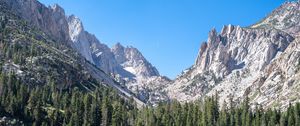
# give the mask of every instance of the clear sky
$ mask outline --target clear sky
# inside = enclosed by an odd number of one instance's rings
[[[211,28],[215,28],[219,31],[225,25],[230,24],[244,26],[248,26],[258,21],[264,17],[274,9],[282,4],[285,0],[38,0],[46,5],[50,5],[57,3],[65,9],[67,15],[73,14],[79,17],[83,22],[85,29],[89,32],[96,35],[101,42],[111,46],[118,42],[126,46],[130,45],[139,49],[148,60],[153,65],[158,69],[161,74],[169,77],[174,78],[185,69],[193,65],[197,55],[200,46],[202,42],[207,40],[207,35]]]

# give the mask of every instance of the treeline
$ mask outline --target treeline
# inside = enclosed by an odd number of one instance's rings
[[[24,125],[43,126],[58,126],[62,125],[77,126],[83,126],[81,125],[90,126],[111,125],[118,126],[133,125],[138,111],[137,110],[132,99],[126,100],[122,99],[114,90],[100,85],[94,92],[85,92],[76,87],[69,90],[58,90],[55,85],[56,84],[50,82],[43,86],[28,87],[20,82],[14,74],[8,75],[0,74],[1,97],[0,98],[0,116],[14,118],[22,121]],[[8,125],[14,125],[13,123]]]
[[[127,125],[138,126],[300,126],[300,103],[289,107],[285,112],[270,109],[264,110],[260,107],[256,107],[254,111],[251,111],[247,97],[240,107],[229,105],[222,105],[221,110],[217,101],[218,97],[216,96],[207,99],[203,102],[186,103],[182,104],[176,101],[168,103],[162,103],[155,107],[146,107],[142,109],[137,109],[132,99],[126,100],[122,98],[112,89],[102,86],[98,88],[93,92],[85,92],[75,88],[67,90],[59,90],[51,81],[47,84],[43,86],[28,87],[20,82],[14,74],[6,75],[0,74],[1,97],[0,98],[0,117],[4,116],[21,120],[24,125],[47,126],[101,126],[129,126]]]
[[[217,101],[217,96],[213,96],[215,97],[208,98],[203,102],[198,102],[181,104],[181,103],[174,101],[170,103],[161,104],[157,107],[153,108],[146,108],[140,111],[138,117],[137,125],[142,126],[300,126],[300,105],[298,102],[295,106],[290,105],[284,113],[279,110],[274,109],[263,110],[261,106],[257,106],[255,109],[251,109],[249,105],[249,99],[245,97],[245,101],[239,106],[231,106],[230,103],[227,106],[226,103],[220,107]]]

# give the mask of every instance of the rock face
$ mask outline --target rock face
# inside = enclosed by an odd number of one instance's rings
[[[196,60],[193,66],[186,70],[174,80],[170,80],[166,77],[160,75],[157,69],[149,63],[141,53],[135,47],[124,47],[119,43],[111,48],[99,41],[96,37],[85,30],[80,19],[73,15],[66,16],[64,10],[57,5],[50,7],[46,7],[35,0],[4,0],[8,7],[32,25],[41,30],[59,44],[63,44],[71,47],[91,64],[84,62],[87,70],[99,80],[108,83],[123,93],[133,97],[132,92],[141,99],[150,104],[154,104],[161,101],[167,101],[171,99],[176,99],[182,102],[197,100],[217,93],[221,103],[231,98],[238,103],[248,96],[253,104],[260,104],[266,107],[285,107],[290,103],[299,101],[300,81],[299,67],[300,49],[299,35],[300,27],[300,6],[299,2],[287,2],[275,10],[268,16],[261,21],[249,27],[244,27],[229,25],[223,27],[219,34],[214,28],[209,33],[207,41],[202,43]],[[117,86],[116,81],[121,84]]]
[[[197,58],[195,64],[176,79],[173,83],[168,86],[166,90],[171,98],[181,101],[193,101],[204,97],[214,95],[216,92],[220,98],[220,103],[232,97],[237,103],[243,100],[246,96],[250,97],[251,103],[264,105],[264,107],[286,107],[289,102],[294,102],[299,101],[299,96],[298,92],[300,88],[298,76],[299,53],[298,40],[300,12],[299,2],[288,2],[281,6],[259,23],[247,28],[232,25],[224,26],[219,34],[213,28],[209,33],[208,41],[202,44]]]
[[[297,37],[288,47],[284,52],[269,65],[265,69],[259,77],[255,80],[253,84],[248,90],[249,96],[251,96],[254,103],[262,104],[268,107],[285,107],[292,103],[299,102],[300,94],[299,96],[300,87],[299,83],[300,83],[299,75],[300,75],[299,71],[300,65],[299,67],[300,55],[300,46],[299,37]]]
[[[156,68],[151,65],[136,48],[132,47],[124,47],[119,43],[118,43],[112,48],[112,52],[113,52],[118,64],[121,64],[122,67],[129,72],[133,74],[137,77],[143,77],[145,78],[155,76],[159,76],[159,73]]]
[[[74,47],[89,61],[93,63],[94,63],[92,56],[92,53],[90,47],[91,43],[88,40],[87,34],[85,32],[83,28],[83,26],[79,18],[78,18],[73,15],[69,17],[68,18],[69,34],[70,38],[73,43]]]
[[[139,51],[139,50],[133,47],[125,47],[118,43],[110,49],[107,45],[101,43],[95,36],[85,31],[79,18],[73,16],[69,16],[68,19],[70,39],[72,42],[73,47],[89,61],[97,66],[101,69],[106,73],[112,75],[116,80],[136,94],[139,98],[147,102],[152,103],[158,102],[158,100],[148,100],[151,99],[168,99],[167,95],[161,95],[160,90],[156,89],[161,87],[161,83],[167,83],[171,81],[168,78],[160,76],[160,75],[156,68],[149,63]]]
[[[145,101],[158,102],[150,99],[158,99],[162,98],[167,100],[169,98],[165,95],[161,95],[161,93],[156,93],[157,95],[154,94],[154,92],[160,92],[156,89],[162,86],[154,86],[150,84],[160,85],[161,82],[166,83],[170,81],[168,78],[160,76],[159,73],[155,67],[151,65],[137,49],[133,47],[125,47],[118,43],[110,49],[107,45],[103,44],[93,35],[85,31],[80,20],[74,16],[70,16],[68,19],[70,39],[72,42],[72,46],[82,55],[89,61],[94,64],[106,73],[111,75],[120,83],[125,86],[137,95],[141,99]]]
[[[7,0],[3,1],[6,2],[9,7],[16,13],[21,16],[34,26],[35,26],[41,29],[51,37],[59,42],[63,42],[68,41],[69,35],[68,28],[68,24],[66,19],[64,10],[58,5],[57,4],[47,8],[42,4],[35,0]]]
[[[112,49],[106,45],[102,43],[93,35],[87,32],[84,28],[82,23],[79,18],[73,15],[69,16],[65,15],[64,9],[57,5],[47,7],[42,4],[36,0],[4,0],[5,5],[14,13],[19,16],[32,26],[40,30],[52,39],[58,45],[62,44],[72,48],[76,51],[89,62],[93,64],[107,74],[109,76],[103,75],[98,75],[95,68],[90,68],[94,66],[86,65],[90,71],[95,77],[100,77],[96,79],[109,83],[125,94],[131,94],[131,91],[124,87],[126,83],[131,83],[136,82],[141,79],[155,77],[160,78],[159,74],[155,67],[150,64],[136,48],[130,47],[126,47],[126,48],[119,44]],[[119,84],[123,85],[123,87],[116,86],[114,81],[118,81]],[[123,50],[119,50],[120,46]]]
[[[131,78],[125,78],[126,82],[125,86],[139,96],[139,98],[144,99],[146,103],[152,104],[156,104],[156,103],[161,101],[165,101],[169,99],[165,92],[163,92],[163,90],[166,86],[165,84],[169,83],[172,80],[170,80],[166,77],[160,76],[160,75],[156,68],[152,66],[136,48],[132,47],[125,47],[123,46],[119,43],[118,43],[111,49],[114,54],[116,60],[119,65],[120,63],[122,67],[127,71],[135,75]]]
[[[260,22],[250,27],[255,28],[273,28],[282,30],[290,34],[297,35],[299,35],[298,34],[300,30],[300,17],[299,10],[300,8],[299,1],[297,2],[287,2],[276,9],[267,17]]]
[[[124,76],[124,71],[119,64],[118,65],[115,59],[114,60],[114,55],[110,50],[110,49],[107,45],[100,43],[100,41],[93,35],[84,30],[82,23],[79,18],[73,15],[72,15],[68,17],[69,33],[70,39],[72,43],[72,46],[83,56],[90,62],[94,64],[100,68],[104,71],[109,74],[119,74],[123,76]]]

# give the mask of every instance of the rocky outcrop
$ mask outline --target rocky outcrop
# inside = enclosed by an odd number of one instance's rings
[[[124,47],[119,43],[117,43],[112,49],[112,51],[119,65],[120,64],[121,64],[123,68],[129,72],[134,74],[137,77],[143,77],[145,78],[155,76],[160,76],[159,73],[156,68],[151,65],[136,48],[132,47]]]
[[[300,84],[299,86],[300,81],[299,77],[300,77],[299,69],[300,57],[300,42],[298,36],[294,42],[290,44],[286,50],[281,56],[274,60],[271,64],[267,66],[261,75],[254,81],[253,85],[249,89],[249,93],[248,95],[252,97],[253,103],[262,104],[266,105],[268,107],[287,107],[291,103],[300,102],[300,97],[299,93],[300,89]]]
[[[247,95],[250,99],[252,104],[260,104],[266,107],[286,107],[289,103],[299,101],[299,97],[298,93],[299,89],[298,69],[299,59],[298,39],[300,11],[299,2],[288,2],[281,6],[260,22],[250,27],[243,27],[230,25],[224,26],[219,35],[214,28],[209,33],[207,42],[202,44],[197,58],[195,64],[181,75],[171,84],[165,89],[168,93],[169,97],[183,101],[193,101],[204,97],[213,95],[217,93],[221,104],[230,98],[237,102],[242,101]]]
[[[243,97],[245,92],[253,83],[256,79],[274,59],[280,56],[293,41],[294,37],[282,31],[274,29],[254,28],[244,28],[237,26],[228,25],[223,27],[219,35],[214,29],[209,33],[209,37],[206,44],[205,42],[201,47],[198,57],[194,66],[184,74],[177,78],[174,83],[169,86],[168,89],[170,97],[178,99],[181,101],[190,100],[195,100],[207,95],[214,95],[217,91],[221,100],[225,100],[231,97],[238,99]]]
[[[87,35],[79,18],[78,18],[73,15],[69,16],[67,20],[68,20],[69,32],[70,39],[73,43],[74,48],[79,51],[79,53],[83,55],[86,59],[92,63],[94,63],[92,56],[92,53],[90,48],[91,46],[91,44],[88,39]]]
[[[108,46],[102,43],[93,35],[87,32],[84,28],[82,23],[79,18],[73,15],[69,16],[65,15],[64,11],[59,5],[55,5],[47,7],[42,4],[36,0],[4,0],[4,5],[12,12],[19,16],[32,26],[42,31],[44,36],[48,36],[49,38],[53,39],[53,42],[58,42],[54,45],[58,45],[62,44],[71,47],[89,62],[93,64],[97,67],[101,69],[106,75],[100,72],[96,73],[97,69],[88,69],[93,76],[100,77],[96,79],[105,83],[111,83],[112,86],[115,87],[123,93],[132,95],[130,90],[123,86],[128,82],[136,82],[140,75],[142,79],[154,76],[159,76],[159,74],[155,67],[152,66],[142,55],[136,48],[130,47],[124,49],[125,55],[121,55],[127,60],[121,61],[114,53],[114,49],[109,48]],[[84,61],[83,63],[86,67],[90,68],[95,67]],[[120,85],[115,85],[117,80]],[[103,75],[97,75],[100,73]]]
[[[299,35],[300,27],[300,17],[299,12],[300,6],[299,1],[297,2],[287,2],[276,9],[269,15],[261,21],[258,23],[251,26],[253,28],[273,28],[282,30],[290,34],[295,35]]]
[[[167,85],[171,80],[166,77],[161,76],[155,67],[151,65],[137,49],[133,47],[125,47],[120,44],[121,43],[118,43],[111,49],[114,54],[115,58],[120,65],[127,71],[135,75],[131,78],[125,79],[127,80],[126,84],[125,84],[127,88],[134,92],[138,97],[142,99],[149,104],[155,104],[161,101],[166,101],[169,99],[163,89],[166,88]]]
[[[196,61],[195,68],[197,69],[194,74],[197,74],[201,72],[210,71],[222,78],[230,73],[234,70],[239,69],[248,68],[252,71],[261,71],[265,66],[269,64],[272,59],[276,56],[278,52],[283,52],[289,43],[293,41],[293,37],[288,34],[275,29],[261,29],[243,28],[236,26],[229,25],[224,27],[221,32],[221,34],[217,34],[214,29],[209,33],[209,37],[207,43],[207,48],[204,42],[204,50],[200,50],[199,56]]]
[[[73,15],[66,16],[64,10],[57,5],[50,7],[46,7],[35,0],[6,0],[5,2],[11,10],[31,24],[44,32],[60,44],[68,45],[74,49],[88,61],[102,70],[99,70],[90,64],[84,62],[95,76],[99,76],[100,80],[110,80],[104,82],[111,83],[122,92],[129,93],[133,92],[140,98],[150,104],[154,104],[161,101],[167,101],[171,99],[176,99],[183,102],[196,100],[204,97],[213,95],[217,93],[221,104],[230,98],[239,103],[244,97],[248,96],[253,104],[260,104],[266,107],[285,107],[289,102],[293,103],[299,101],[300,79],[299,69],[300,49],[299,43],[300,19],[300,6],[299,2],[287,2],[274,11],[260,22],[249,27],[244,27],[229,25],[223,27],[219,34],[214,28],[209,33],[207,41],[202,43],[196,60],[193,66],[186,70],[173,81],[159,74],[158,70],[134,47],[124,47],[119,43],[111,48],[99,41],[96,37],[85,30],[79,18]],[[115,80],[122,84],[123,85],[116,85]]]
[[[95,36],[85,31],[80,19],[73,15],[68,17],[69,31],[70,39],[74,48],[89,61],[94,64],[106,73],[111,75],[120,83],[125,86],[137,95],[141,99],[145,101],[158,102],[157,98],[158,99],[167,99],[167,95],[162,95],[158,89],[159,87],[161,90],[161,86],[155,86],[154,84],[158,85],[171,81],[165,77],[160,77],[159,73],[155,67],[151,65],[137,49],[133,47],[125,47],[118,43],[110,49],[107,45],[101,43]],[[148,100],[150,99],[157,99],[155,100]]]
[[[67,42],[69,39],[68,24],[66,19],[64,10],[58,5],[57,4],[52,6],[53,7],[46,7],[42,4],[39,2],[35,0],[5,0],[5,1],[12,11],[23,18],[31,24],[36,27],[39,28],[54,39],[62,44],[63,43]]]

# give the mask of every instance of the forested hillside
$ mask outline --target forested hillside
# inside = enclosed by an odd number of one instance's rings
[[[219,102],[221,97],[217,91],[209,97],[202,97],[186,103],[166,98],[164,100],[154,97],[153,100],[160,103],[155,106],[148,105],[141,101],[124,85],[120,85],[115,79],[100,68],[93,64],[73,49],[68,41],[59,41],[49,34],[47,34],[37,27],[27,22],[23,18],[11,11],[2,0],[0,0],[0,125],[9,125],[18,126],[22,125],[35,126],[130,126],[242,126],[300,126],[300,104],[284,103],[289,105],[286,109],[276,108],[276,102],[267,104],[274,107],[271,109],[263,109],[265,106],[250,104],[252,96],[243,95],[242,100],[237,102],[231,99],[223,104]],[[145,88],[157,96],[165,91],[158,91],[153,90],[162,88],[160,82],[171,81],[166,78],[159,77],[158,72],[150,65],[136,49],[132,48],[124,49],[120,46],[114,50],[116,54],[120,55],[124,53],[135,52],[139,58],[133,58],[137,65],[140,59],[144,59],[144,65],[137,67],[142,71],[146,66],[154,69],[150,74],[154,73],[152,80],[160,84],[153,89]],[[298,61],[297,55],[293,55],[294,59]],[[279,35],[286,35],[281,30]],[[289,50],[294,51],[293,45]],[[213,31],[214,38],[218,38]],[[202,76],[196,79],[203,80]],[[125,59],[129,65],[129,59]],[[229,29],[235,28],[230,25]],[[299,84],[294,81],[290,83]]]
[[[13,73],[8,75],[2,74],[0,76],[1,93],[0,102],[0,116],[4,118],[0,122],[1,125],[27,125],[44,126],[49,125],[58,126],[62,125],[77,126],[97,126],[101,125],[124,126],[130,125],[147,126],[224,126],[228,125],[233,126],[273,126],[277,125],[288,126],[296,126],[300,125],[300,104],[296,104],[295,106],[291,106],[284,112],[274,109],[263,110],[261,106],[257,106],[251,110],[247,97],[241,106],[235,106],[233,102],[226,105],[218,105],[218,96],[208,98],[204,101],[199,101],[192,103],[181,104],[175,101],[168,103],[162,103],[155,107],[145,107],[141,109],[137,109],[133,99],[125,100],[118,95],[115,91],[102,85],[93,92],[83,92],[76,88],[68,90],[59,90],[53,82],[42,86],[38,86],[30,88],[18,80]]]

